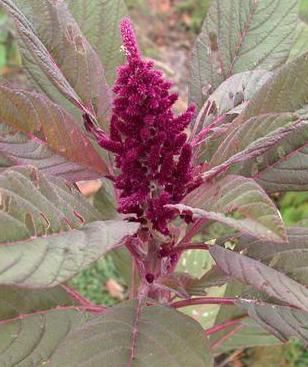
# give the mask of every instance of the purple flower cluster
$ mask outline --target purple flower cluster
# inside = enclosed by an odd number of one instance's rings
[[[115,186],[121,191],[118,212],[135,214],[140,221],[146,223],[165,235],[169,233],[167,224],[174,216],[174,211],[163,206],[178,203],[185,195],[193,184],[192,165],[192,147],[187,141],[185,130],[190,123],[195,112],[195,106],[190,106],[181,116],[174,116],[171,108],[178,98],[177,94],[170,93],[171,83],[163,78],[161,72],[154,69],[153,63],[142,60],[132,25],[129,19],[125,17],[120,26],[124,50],[127,57],[127,63],[119,68],[117,80],[113,89],[115,93],[109,138],[95,128],[95,134],[101,147],[115,154],[116,160],[116,166],[119,170],[119,174],[115,179]]]

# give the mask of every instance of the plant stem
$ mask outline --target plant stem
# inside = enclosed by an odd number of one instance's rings
[[[204,218],[196,220],[196,221],[190,228],[186,234],[183,238],[178,244],[178,246],[180,246],[186,243],[190,242],[190,241],[199,231],[202,227],[204,225],[205,225],[208,220]]]
[[[208,305],[212,304],[223,305],[234,305],[234,304],[237,300],[237,298],[233,297],[195,297],[197,298],[193,298],[185,300],[175,302],[170,304],[171,307],[177,308],[186,307],[194,305]]]
[[[200,250],[204,250],[208,251],[210,245],[202,243],[189,243],[191,244],[186,244],[179,246],[178,246],[171,248],[165,252],[164,251],[163,257],[169,256],[169,255],[181,252],[188,250],[196,250],[196,249]]]
[[[231,320],[229,320],[220,324],[218,324],[209,329],[205,330],[205,334],[208,336],[221,331],[232,326],[239,324],[244,317],[247,317],[245,316],[235,319]]]

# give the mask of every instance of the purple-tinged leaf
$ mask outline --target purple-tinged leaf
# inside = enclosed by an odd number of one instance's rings
[[[78,127],[71,115],[52,102],[46,97],[34,92],[22,91],[2,86],[0,86],[0,121],[28,135],[37,144],[44,146],[56,154],[61,156],[68,161],[83,167],[84,169],[93,171],[96,176],[101,176],[108,173],[108,169],[105,163],[93,147],[90,141]]]
[[[204,132],[218,127],[217,120],[227,123],[231,123],[235,117],[237,115],[243,110],[249,101],[254,95],[271,76],[271,72],[264,70],[255,70],[251,71],[247,71],[235,74],[231,76],[220,85],[209,97],[200,111],[198,116],[195,121],[193,127],[193,131],[194,139],[198,141],[202,140],[197,133],[200,133],[204,136]],[[206,138],[208,134],[205,137]]]
[[[183,204],[173,206],[182,211],[192,212],[193,216],[199,218],[205,218],[224,223],[242,232],[249,233],[258,238],[269,239],[273,241],[282,242],[286,240],[286,236],[283,222],[279,213],[274,204],[260,186],[250,179],[238,176],[228,176],[215,183],[205,183],[193,191],[183,200]]]
[[[308,311],[308,289],[299,283],[288,277],[284,274],[272,268],[242,254],[224,248],[219,246],[214,246],[210,248],[210,252],[218,266],[229,276],[268,294],[270,296],[289,305],[303,310]]]
[[[101,221],[101,216],[74,188],[63,182],[50,177],[46,178],[34,167],[24,168],[6,169],[0,176],[0,284],[29,288],[40,288],[53,287],[67,280],[87,267],[93,262],[110,250],[118,246],[124,237],[136,233],[139,224],[120,221]]]
[[[209,162],[219,146],[224,140],[228,134],[235,117],[242,111],[256,92],[270,77],[273,73],[263,70],[254,70],[235,74],[221,84],[212,95],[208,98],[207,102],[201,110],[193,125],[192,135],[194,136],[192,140],[196,150],[195,159],[198,163]]]
[[[232,157],[240,154],[243,160],[247,160],[253,156],[259,156],[283,139],[286,135],[295,130],[297,126],[302,124],[298,122],[299,118],[296,114],[288,113],[283,113],[281,114],[269,114],[257,116],[250,119],[241,124],[235,121],[229,129],[229,131],[224,140],[217,149],[210,162],[210,166],[213,167],[217,166],[229,160],[236,159]],[[308,122],[307,123],[303,125],[308,126]]]
[[[13,0],[1,0],[0,3],[12,18],[16,26],[25,68],[41,89],[60,103],[60,97],[54,93],[54,88],[49,94],[49,81],[78,108],[95,116],[102,123],[109,114],[111,99],[111,95],[104,74],[104,70],[96,53],[82,34],[76,22],[70,13],[64,1],[32,0],[27,1]],[[46,74],[47,78],[42,77],[42,72]]]
[[[226,284],[230,279],[230,277],[226,276],[223,271],[215,265],[213,267],[198,279],[192,279],[187,288],[187,292],[191,295],[195,296],[199,296],[206,295],[208,291],[208,288],[215,287],[220,287]]]
[[[284,147],[283,142],[293,137],[299,131],[308,130],[308,122],[300,120],[298,117],[291,114],[276,114],[272,115],[261,115],[250,119],[241,125],[235,125],[231,132],[217,149],[217,153],[215,153],[210,164],[211,167],[203,175],[203,179],[210,179],[220,174],[224,173],[235,165],[244,162],[250,161],[254,159],[258,162],[264,163],[264,154],[273,149],[278,150],[278,159],[284,157],[279,158],[279,153]],[[258,166],[252,162],[250,175],[254,178],[259,171]],[[234,172],[243,174],[241,167]],[[282,155],[285,155],[284,149]]]
[[[282,341],[287,342],[291,337],[295,337],[305,344],[308,348],[308,331],[307,327],[308,321],[308,312],[285,306],[281,306],[264,303],[250,303],[243,301],[238,302],[238,304],[241,308],[247,311],[250,317],[254,319],[259,325]]]
[[[124,53],[120,51],[122,43],[120,37],[118,29],[118,25],[123,18],[127,15],[127,8],[124,0],[68,0],[67,3],[72,14],[78,23],[83,33],[100,57],[103,65],[106,77],[109,83],[113,84],[116,74],[116,68],[124,62]]]
[[[287,228],[288,242],[284,244],[280,244],[267,241],[263,241],[247,236],[241,236],[237,241],[237,248],[240,250],[245,250],[245,254],[270,266],[286,274],[293,279],[306,286],[308,286],[308,228],[302,227],[292,227]]]
[[[308,128],[304,126],[281,142],[278,147],[275,147],[264,156],[264,162],[247,162],[247,167],[244,165],[238,173],[245,175],[253,176],[267,191],[271,192],[303,190],[307,189],[308,176],[307,173],[308,163],[307,159],[308,149]],[[254,116],[267,113],[299,112],[305,120],[306,112],[305,106],[308,104],[308,85],[304,82],[308,77],[308,54],[306,53],[280,69],[257,93],[240,116],[238,122],[242,123]]]
[[[308,133],[307,122],[300,122],[294,125],[294,131],[287,135],[271,148],[261,155],[255,158],[237,164],[233,167],[232,171],[242,175],[254,178],[267,192],[296,191],[304,191],[308,189],[308,162],[307,158],[308,152]]]
[[[36,312],[32,314],[24,315],[8,320],[0,321],[1,330],[0,347],[0,365],[9,367],[16,366],[30,367],[35,366],[45,366],[53,353],[63,342],[69,333],[84,324],[91,316],[85,313],[82,313],[77,309],[73,307],[64,307],[48,311]]]
[[[201,32],[197,39],[193,52],[192,71],[192,81],[190,90],[191,98],[200,108],[206,99],[208,90],[217,88],[222,81],[227,79],[233,74],[249,70],[260,69],[271,70],[280,66],[287,60],[296,30],[298,15],[298,0],[249,0],[245,1],[239,0],[232,1],[228,0],[217,0],[212,2],[211,6]]]
[[[63,287],[59,286],[51,289],[43,290],[28,290],[17,288],[2,286],[0,289],[0,322],[3,320],[12,319],[22,315],[34,313],[38,311],[46,311],[50,309],[55,308],[58,306],[72,306],[77,304],[68,294]]]
[[[216,325],[225,323],[230,320],[241,319],[240,323],[233,325],[210,336],[210,346],[216,351],[221,353],[239,348],[257,346],[274,345],[279,343],[279,340],[274,337],[261,327],[253,320],[246,317],[247,313],[245,310],[241,309],[237,306],[228,305],[226,306],[221,306],[215,321]],[[242,297],[248,287],[243,284],[236,281],[228,283],[228,284],[223,295],[225,297]]]
[[[160,367],[164,366],[173,367],[185,366],[196,367],[211,367],[213,362],[203,330],[198,323],[174,309],[161,306],[146,306],[136,301],[130,301],[114,307],[102,315],[74,330],[61,345],[51,358],[50,362],[45,367],[76,367],[90,365],[102,365],[106,367],[124,366],[129,367]],[[115,344],[114,339],[109,336],[113,336],[117,339]]]
[[[155,279],[154,285],[159,287],[161,289],[165,289],[172,292],[177,296],[183,298],[188,298],[190,297],[189,288],[190,290],[190,285],[193,281],[194,279],[191,275],[187,273],[174,272],[159,277],[156,281]]]
[[[46,144],[46,143],[38,139],[30,138],[25,134],[20,132],[15,131],[4,124],[0,124],[0,170],[14,166],[32,165],[37,167],[42,173],[63,178],[71,182],[75,182],[81,180],[87,180],[97,178],[99,174],[97,171],[73,161],[70,161],[59,154],[54,153]]]
[[[273,77],[266,82],[251,100],[250,102],[238,119],[243,122],[254,116],[270,113],[295,112],[304,107],[308,102],[308,84],[304,82],[308,77],[308,53],[306,53],[291,62],[285,65],[274,74]]]
[[[265,83],[272,75],[274,73],[264,70],[258,70],[247,71],[232,75],[220,85],[208,99],[209,103],[215,103],[216,110],[218,115],[226,114],[238,114],[240,110],[245,106],[254,95]]]

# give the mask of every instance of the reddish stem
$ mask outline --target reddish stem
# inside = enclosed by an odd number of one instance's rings
[[[237,300],[237,298],[233,297],[195,297],[197,298],[193,298],[185,300],[178,301],[170,304],[171,307],[177,308],[186,307],[194,305],[208,305],[212,304],[223,305],[234,305],[234,304]]]
[[[199,231],[202,227],[202,226],[206,224],[207,220],[208,219],[203,218],[201,219],[196,220],[183,238],[178,244],[178,246],[180,246],[191,241],[191,240]]]
[[[89,300],[83,296],[76,290],[66,285],[61,285],[61,286],[67,293],[72,299],[72,300],[76,301],[78,305],[88,307],[92,307],[92,306],[96,307],[98,305],[95,305]],[[100,305],[99,307],[101,307]]]
[[[183,245],[174,247],[169,249],[164,252],[163,253],[163,257],[165,257],[170,255],[188,250],[197,250],[195,249],[202,250],[207,250],[208,252],[210,245],[202,243],[191,243],[189,244]]]
[[[239,324],[245,316],[238,318],[237,319],[229,320],[220,324],[218,324],[209,329],[205,330],[205,335],[208,336],[221,331],[232,326]]]
[[[224,114],[217,117],[216,118],[212,123],[200,131],[197,136],[195,136],[192,142],[192,145],[195,146],[201,143],[202,143],[202,139],[205,138],[208,133],[214,128],[222,122],[223,122],[226,116],[225,114]]]

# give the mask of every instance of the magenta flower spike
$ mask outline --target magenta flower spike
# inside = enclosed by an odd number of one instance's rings
[[[174,116],[172,108],[179,95],[170,92],[173,83],[164,80],[161,72],[154,69],[153,63],[142,59],[136,39],[132,24],[129,18],[124,18],[120,25],[123,46],[127,59],[127,63],[118,69],[118,75],[113,89],[114,95],[113,110],[110,128],[110,138],[96,129],[92,129],[101,147],[115,154],[115,160],[119,173],[115,180],[116,189],[120,189],[119,212],[134,215],[139,222],[146,223],[165,235],[169,234],[168,223],[175,215],[175,211],[164,206],[168,204],[174,204],[180,202],[192,185],[192,150],[185,132],[195,113],[195,106],[189,106],[186,112],[179,116]]]

